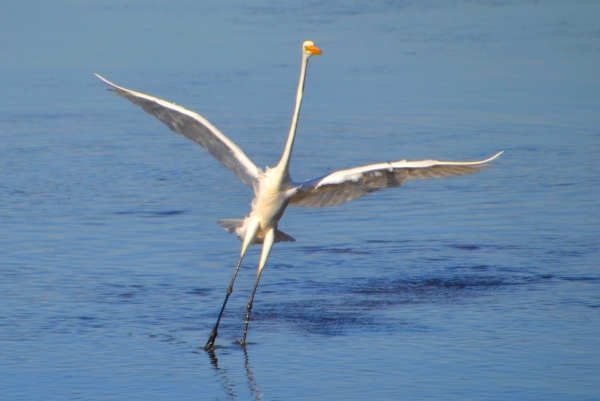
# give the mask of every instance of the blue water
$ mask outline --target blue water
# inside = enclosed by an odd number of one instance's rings
[[[600,184],[600,4],[594,1],[523,1],[255,2],[135,1],[65,2],[4,2],[0,4],[0,262],[0,400],[246,400],[365,399],[374,400],[600,400]],[[215,356],[202,352],[229,282],[241,243],[214,223],[219,218],[241,218],[249,211],[250,191],[201,148],[174,133],[136,107],[108,92],[92,73],[97,72],[119,84],[171,100],[202,113],[231,138],[260,166],[275,164],[283,148],[291,117],[299,67],[301,41],[312,38],[325,54],[311,61],[300,125],[292,163],[292,176],[299,181],[341,168],[381,161],[430,158],[473,161],[504,149],[502,157],[484,173],[452,179],[417,181],[337,207],[317,210],[289,208],[279,227],[299,241],[275,246],[258,289],[246,350],[233,343],[242,336],[245,308],[252,286],[260,249],[252,249],[246,257],[223,320]]]

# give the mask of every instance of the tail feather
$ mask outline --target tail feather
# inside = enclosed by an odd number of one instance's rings
[[[245,230],[237,230],[242,228],[244,224],[244,220],[234,219],[223,219],[216,222],[223,227],[229,234],[234,234],[243,241],[244,235]],[[295,242],[296,240],[289,235],[281,231],[276,229],[275,234],[274,243],[282,242]],[[262,243],[264,238],[264,233],[259,230],[253,243],[258,244]]]
[[[295,242],[296,240],[292,237],[285,233],[281,231],[276,229],[275,232],[275,242]]]
[[[224,219],[222,220],[218,220],[217,223],[222,226],[225,230],[231,234],[235,234],[236,233],[236,229],[242,226],[244,222],[243,220],[235,219]]]

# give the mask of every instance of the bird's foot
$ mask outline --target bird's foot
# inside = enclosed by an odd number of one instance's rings
[[[248,345],[247,341],[244,339],[239,339],[241,340],[237,340],[234,342],[244,348]]]
[[[203,348],[206,351],[214,351],[215,347],[214,345],[217,335],[217,331],[215,327],[211,333],[209,339],[206,344]]]

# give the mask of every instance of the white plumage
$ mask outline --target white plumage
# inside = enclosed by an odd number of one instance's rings
[[[465,175],[479,171],[489,162],[497,158],[502,151],[485,160],[466,162],[453,162],[426,160],[410,162],[405,160],[388,163],[379,163],[338,171],[299,183],[292,180],[289,171],[289,167],[302,100],[306,70],[310,57],[321,54],[321,50],[311,41],[305,41],[302,46],[301,71],[292,123],[283,155],[276,167],[263,171],[252,162],[240,148],[202,116],[173,103],[121,87],[96,74],[119,95],[126,98],[163,122],[172,130],[199,144],[235,174],[243,182],[253,188],[255,194],[250,214],[243,220],[219,220],[219,224],[229,232],[238,236],[243,242],[241,253],[216,324],[205,347],[206,351],[213,349],[220,321],[247,248],[252,244],[264,244],[253,291],[247,307],[244,335],[239,343],[245,346],[252,304],[261,273],[274,243],[282,241],[296,241],[292,237],[278,230],[278,223],[288,205],[307,207],[321,207],[337,205],[363,196],[378,190],[401,186],[407,179],[444,177]]]

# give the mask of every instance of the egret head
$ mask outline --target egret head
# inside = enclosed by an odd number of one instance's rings
[[[322,51],[315,45],[313,41],[307,40],[302,44],[303,53],[309,57],[315,55],[321,55]]]

